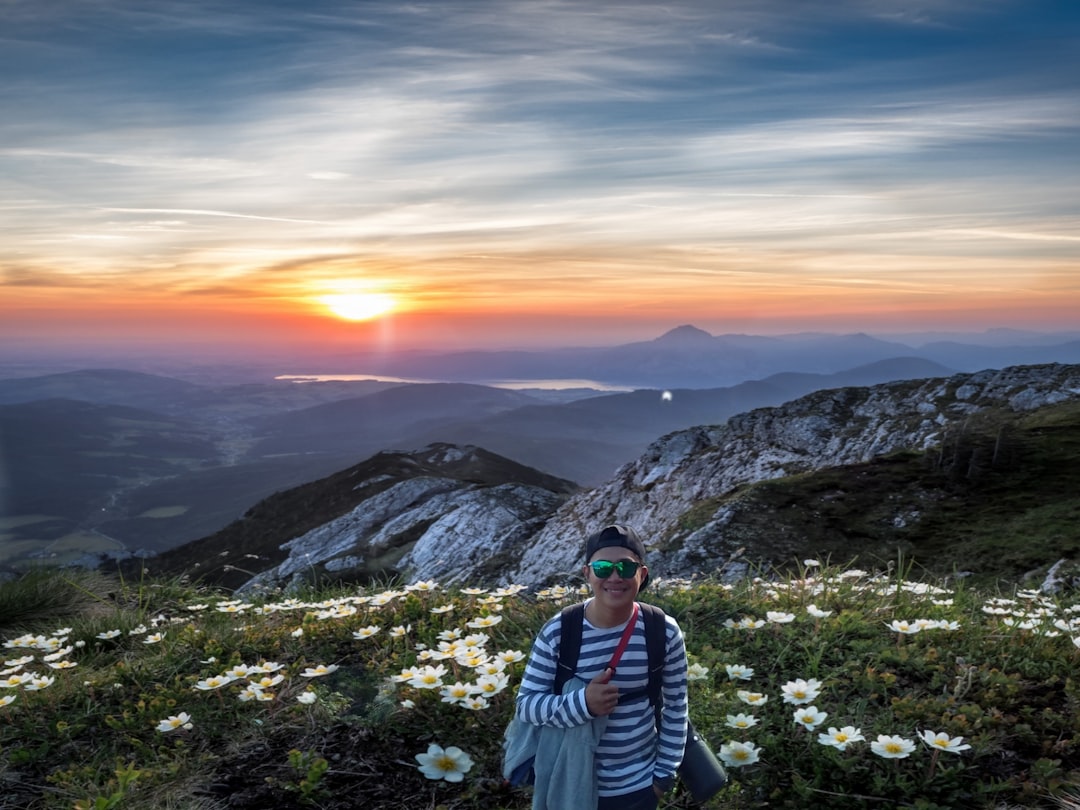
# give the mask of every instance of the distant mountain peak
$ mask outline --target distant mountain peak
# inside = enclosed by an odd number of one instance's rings
[[[654,340],[655,343],[675,344],[676,343],[684,345],[707,342],[715,342],[715,338],[709,333],[694,326],[688,324],[679,326],[670,330]]]

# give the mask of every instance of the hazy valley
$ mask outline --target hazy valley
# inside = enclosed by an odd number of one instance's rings
[[[382,451],[414,452],[434,443],[476,447],[565,483],[551,488],[567,497],[566,483],[598,492],[625,466],[635,463],[659,438],[700,426],[721,426],[735,414],[788,402],[816,391],[947,376],[963,369],[942,365],[936,357],[979,367],[989,356],[1035,356],[1060,362],[1080,358],[1080,343],[1026,337],[1026,345],[991,346],[933,343],[927,351],[861,336],[743,339],[743,351],[731,353],[731,339],[714,338],[690,327],[680,327],[653,341],[586,353],[548,352],[508,367],[502,353],[491,353],[486,378],[581,378],[609,384],[624,384],[628,366],[647,386],[628,392],[517,390],[460,382],[400,384],[367,380],[294,383],[275,380],[222,385],[130,371],[92,370],[0,379],[0,554],[7,565],[29,558],[68,562],[93,554],[156,554],[221,532],[267,497],[338,474]],[[784,371],[722,387],[672,387],[664,383],[723,365],[730,370],[741,363],[744,368],[788,368]],[[311,529],[315,516],[330,519],[317,496],[295,520],[280,521],[272,535],[281,543],[283,527]],[[483,357],[443,356],[444,377],[452,377]],[[412,358],[392,370],[399,376],[432,372]],[[520,484],[521,474],[505,474],[503,482]],[[483,477],[486,486],[498,485],[499,475]],[[544,522],[537,512],[527,520]]]

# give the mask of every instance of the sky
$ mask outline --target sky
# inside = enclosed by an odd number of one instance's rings
[[[8,351],[145,349],[256,351],[602,345],[655,337],[680,324],[725,333],[976,331],[992,328],[1071,330],[1080,328],[1080,4],[1071,0],[675,0],[670,3],[533,0],[383,2],[379,0],[4,0],[0,15],[0,346]]]

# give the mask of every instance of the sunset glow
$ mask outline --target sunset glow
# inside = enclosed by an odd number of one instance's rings
[[[345,320],[354,321],[365,321],[386,314],[394,309],[396,302],[391,295],[380,293],[343,293],[323,296],[319,299],[333,314]]]
[[[1080,5],[1034,0],[972,4],[932,0],[913,13],[904,4],[847,2],[807,5],[783,1],[568,4],[546,0],[330,3],[280,4],[203,2],[194,16],[186,7],[16,1],[6,12],[0,151],[0,346],[8,349],[183,346],[354,348],[567,346],[649,339],[683,322],[722,333],[977,331],[1000,327],[1048,331],[1080,328]]]

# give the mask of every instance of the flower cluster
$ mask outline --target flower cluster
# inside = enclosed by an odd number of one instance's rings
[[[782,702],[796,707],[792,716],[793,724],[812,732],[822,728],[831,714],[817,706],[826,685],[816,678],[795,678],[780,686]],[[805,597],[830,598],[837,582],[819,578],[808,577],[787,583],[754,580],[764,590],[767,598],[778,599],[785,593]],[[944,607],[952,604],[947,591],[921,583],[885,583],[872,578],[856,587],[879,596],[892,596],[897,591],[929,598],[934,605]],[[733,631],[753,631],[769,625],[790,625],[800,619],[791,611],[767,610],[763,620],[749,614],[725,621],[724,626]],[[914,740],[896,734],[879,734],[869,745],[869,751],[882,758],[899,759],[909,757],[918,745]],[[866,741],[863,730],[853,725],[840,725],[817,731],[817,743],[842,751]],[[761,749],[751,742],[729,739],[719,750],[719,758],[730,767],[744,767],[761,761]],[[957,631],[962,626],[956,621],[938,619],[893,620],[885,624],[890,630],[907,636],[928,630]],[[952,737],[945,732],[923,731],[919,735],[927,747],[935,751],[961,752],[970,748],[961,737]],[[746,733],[759,725],[762,720],[753,713],[737,712],[726,715],[725,726]],[[744,687],[735,690],[734,696],[741,703],[754,708],[764,707],[769,701],[768,693]],[[745,682],[754,679],[755,669],[740,663],[728,663],[723,666],[729,681]],[[816,602],[806,605],[806,618],[815,622],[815,627],[834,614],[834,610],[820,608]],[[1080,628],[1080,619],[1058,619],[1054,626],[1061,630]],[[869,577],[865,571],[849,570],[841,575],[851,588],[850,581]],[[987,612],[1001,614],[1007,600],[998,599],[986,608]],[[1025,620],[1048,619],[1048,613],[1033,614],[1030,608],[1024,615]],[[806,560],[807,569],[815,568],[820,564],[813,560]]]
[[[510,684],[507,666],[524,660],[525,654],[518,650],[507,650],[490,653],[487,648],[490,638],[486,633],[463,634],[462,629],[451,629],[440,632],[436,648],[420,646],[417,666],[406,668],[391,678],[392,683],[409,687],[419,693],[437,692],[443,702],[474,711],[489,708],[491,698],[508,688]],[[415,707],[415,700],[406,697],[402,702],[403,708]],[[478,627],[476,620],[465,623],[467,627]],[[455,680],[451,683],[447,681],[452,670]]]
[[[30,653],[4,661],[4,669],[0,670],[0,689],[13,691],[8,694],[0,695],[0,708],[13,704],[19,696],[13,690],[20,689],[27,692],[43,691],[55,683],[56,676],[25,668],[37,662],[54,671],[73,669],[78,663],[68,658],[81,643],[68,644],[71,628],[60,628],[49,636],[27,634],[4,642],[4,648]]]

